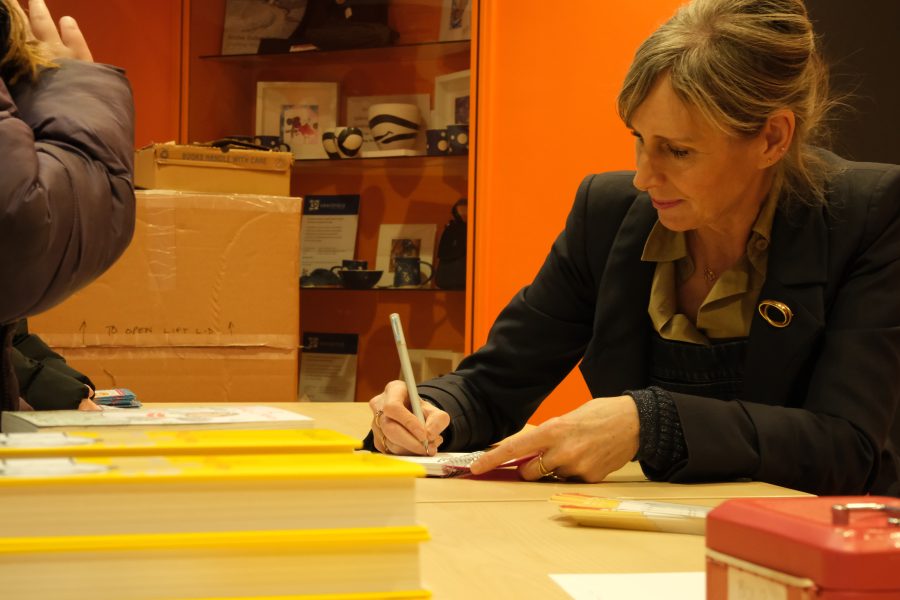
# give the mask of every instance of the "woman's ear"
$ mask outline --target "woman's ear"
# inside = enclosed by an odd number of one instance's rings
[[[795,126],[795,116],[792,110],[786,109],[781,109],[769,116],[760,135],[760,139],[763,145],[763,151],[760,156],[762,169],[771,166],[782,159],[789,149],[794,136]]]

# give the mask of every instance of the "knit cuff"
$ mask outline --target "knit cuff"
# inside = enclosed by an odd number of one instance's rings
[[[687,457],[687,449],[676,405],[668,392],[658,387],[650,387],[645,389],[635,390],[627,390],[623,393],[632,396],[637,407],[640,425],[639,448],[636,458],[656,472],[666,472],[674,465]]]

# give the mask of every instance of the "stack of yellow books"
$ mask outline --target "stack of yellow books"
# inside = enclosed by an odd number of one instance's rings
[[[376,454],[354,453],[358,440],[324,430],[256,431],[233,430],[40,433],[0,435],[0,492],[5,508],[0,513],[0,578],[4,596],[21,600],[74,600],[104,598],[119,600],[242,598],[400,599],[430,597],[422,588],[419,565],[419,545],[428,538],[427,531],[416,523],[414,505],[415,478],[425,475],[423,467]]]

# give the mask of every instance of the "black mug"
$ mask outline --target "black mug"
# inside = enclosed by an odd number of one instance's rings
[[[418,257],[395,257],[394,284],[395,287],[412,286],[419,286],[424,285],[431,281],[432,277],[432,266],[430,263],[423,261]],[[423,266],[428,266],[428,276],[423,279],[421,268]]]

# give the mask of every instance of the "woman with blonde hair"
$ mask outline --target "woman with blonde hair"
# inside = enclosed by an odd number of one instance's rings
[[[820,494],[867,493],[900,494],[898,454],[890,439],[900,391],[900,166],[848,162],[821,148],[824,120],[832,103],[815,35],[802,0],[692,0],[639,46],[618,98],[618,111],[635,138],[636,171],[591,175],[582,182],[565,227],[533,282],[517,294],[499,316],[484,347],[463,361],[456,372],[418,385],[426,417],[424,427],[409,412],[406,385],[393,381],[370,404],[374,414],[369,446],[388,453],[419,454],[439,444],[441,450],[481,449],[519,430],[547,394],[578,364],[592,395],[582,406],[503,443],[471,466],[479,474],[513,457],[537,456],[519,468],[523,479],[568,478],[597,482],[630,460],[638,460],[650,479],[682,482],[753,479]]]
[[[57,28],[43,0],[29,0],[27,15],[16,0],[0,0],[0,149],[4,158],[0,170],[0,410],[13,410],[19,407],[19,391],[10,357],[10,348],[17,320],[48,309],[99,276],[115,261],[131,240],[134,224],[133,157],[133,106],[130,88],[120,69],[93,63],[91,53],[74,18],[62,17]]]

